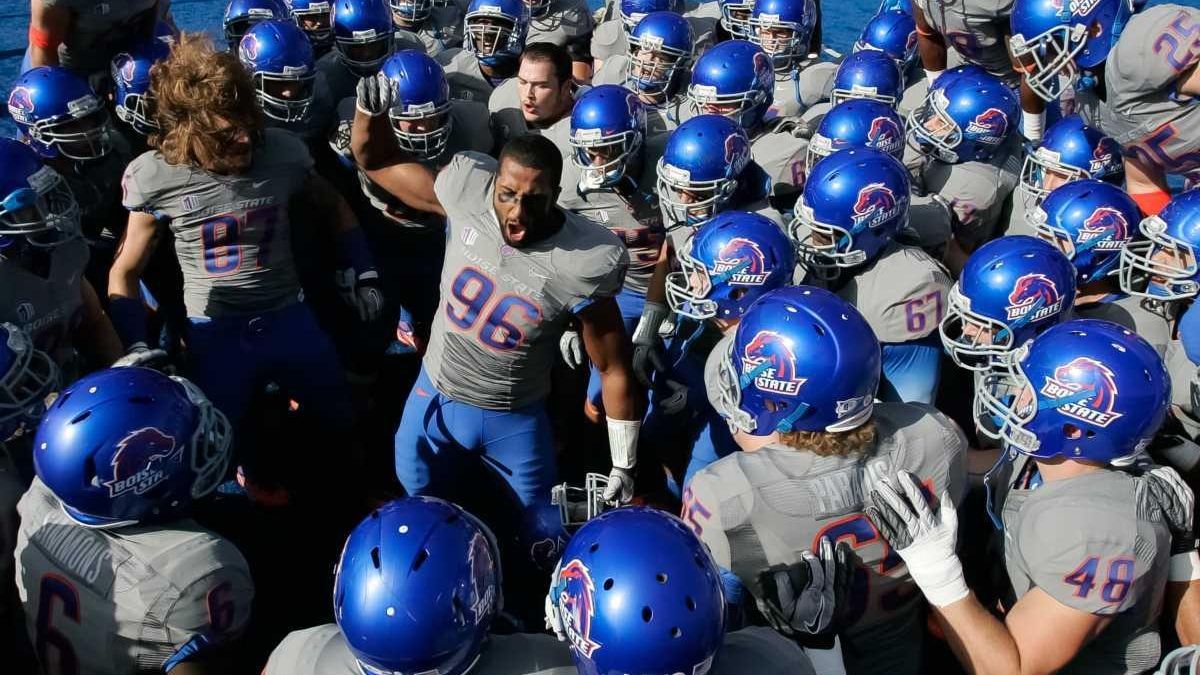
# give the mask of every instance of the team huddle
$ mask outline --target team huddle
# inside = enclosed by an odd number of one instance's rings
[[[28,53],[6,101],[18,138],[0,138],[0,636],[6,672],[81,675],[260,673],[267,675],[671,675],[1200,672],[1200,573],[1192,485],[1200,469],[1200,186],[1200,8],[1122,0],[884,0],[847,55],[823,47],[819,0],[613,0],[595,12],[582,0],[229,0],[219,38],[177,30],[168,0],[31,0]]]

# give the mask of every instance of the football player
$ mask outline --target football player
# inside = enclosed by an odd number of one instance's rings
[[[596,26],[591,43],[594,71],[597,75],[609,59],[619,57],[623,59],[631,54],[629,37],[640,21],[650,14],[664,11],[675,13],[684,12],[684,3],[678,3],[673,0],[621,0],[617,5],[616,15]],[[697,16],[694,11],[690,11],[683,17],[695,36],[687,51],[706,48],[712,37],[712,31],[716,23],[716,17]],[[593,83],[615,84],[619,82],[597,82],[593,76]]]
[[[133,153],[146,150],[145,137],[157,130],[157,123],[154,119],[153,96],[149,91],[150,79],[149,71],[152,66],[166,57],[170,48],[169,43],[159,37],[139,42],[114,56],[111,66],[113,85],[113,104],[116,117],[123,123],[120,128]]]
[[[902,159],[905,146],[904,133],[904,119],[893,109],[880,101],[858,98],[840,101],[823,115],[812,134],[807,148],[806,173],[821,159],[841,150],[852,148],[870,148],[889,155],[898,160]]]
[[[432,497],[410,497],[390,502],[376,509],[354,528],[344,544],[334,579],[334,615],[336,622],[289,633],[270,655],[263,675],[360,675],[364,673],[437,673],[452,675],[576,675],[568,650],[547,634],[489,634],[489,629],[503,605],[499,551],[491,532],[480,520],[456,505]]]
[[[317,58],[321,57],[332,49],[334,44],[331,22],[331,15],[332,5],[330,0],[288,0],[288,4],[297,24],[303,31],[308,38]]]
[[[1111,321],[1136,332],[1163,356],[1172,336],[1171,322],[1175,308],[1145,298],[1122,293],[1118,281],[1118,269],[1122,249],[1135,238],[1139,212],[1132,198],[1118,187],[1099,181],[1088,179],[1066,184],[1052,191],[1030,215],[1030,220],[1037,236],[1058,247],[1069,259],[1076,270],[1078,291],[1074,312],[1079,317]]]
[[[771,57],[760,46],[744,41],[736,40],[721,43],[711,48],[696,60],[687,94],[698,114],[715,114],[727,116],[744,128],[751,142],[751,153],[755,163],[766,172],[770,179],[771,203],[781,213],[789,212],[803,185],[807,150],[806,129],[786,117],[773,116],[771,112],[775,88]]]
[[[369,328],[368,344],[380,337],[388,343],[397,328],[402,343],[420,352],[426,343],[439,296],[430,291],[437,286],[445,247],[445,228],[442,214],[408,197],[419,184],[432,194],[434,172],[446,166],[459,151],[488,152],[494,147],[486,108],[477,101],[451,100],[447,80],[442,68],[429,56],[411,49],[392,54],[375,77],[362,79],[357,99],[346,98],[339,106],[339,129],[331,142],[336,152],[353,166],[361,192],[368,202],[362,215],[380,271],[385,297],[384,320]],[[370,360],[355,366],[356,372],[371,367]],[[367,347],[368,356],[381,354],[379,348]]]
[[[1013,201],[1007,234],[1033,234],[1027,220],[1028,214],[1054,189],[1070,181],[1090,178],[1120,185],[1124,176],[1121,150],[1116,141],[1088,125],[1077,115],[1070,115],[1059,120],[1048,129],[1037,148],[1025,156],[1019,183],[1013,195]]]
[[[883,344],[884,387],[880,394],[882,400],[932,403],[936,391],[940,365],[940,348],[936,331],[943,314],[951,282],[943,267],[922,249],[895,241],[909,217],[909,184],[907,172],[895,158],[868,148],[842,150],[816,163],[807,181],[790,230],[799,252],[798,277],[811,284],[821,284],[857,307]]]
[[[920,192],[940,195],[953,209],[956,221],[943,259],[953,273],[960,270],[967,257],[980,245],[994,237],[1001,224],[1004,207],[1017,183],[1020,170],[1021,136],[1015,131],[1018,102],[1012,91],[998,79],[972,65],[946,71],[930,88],[922,105],[909,116],[906,133],[910,147],[920,154],[914,173]]]
[[[594,24],[592,13],[586,0],[522,0],[529,10],[529,30],[526,43],[547,42],[565,48],[572,63],[572,73],[575,80],[582,84],[590,82],[592,69],[590,49]]]
[[[160,227],[170,228],[182,273],[187,314],[188,352],[195,378],[218,407],[238,424],[259,381],[272,379],[331,429],[346,429],[352,423],[345,378],[332,344],[302,300],[291,247],[289,201],[302,196],[330,223],[339,248],[340,279],[347,302],[355,306],[363,323],[377,319],[383,300],[365,237],[342,198],[312,170],[312,161],[304,144],[287,130],[264,128],[252,81],[233,53],[217,52],[202,35],[184,36],[151,77],[161,131],[155,136],[155,149],[136,158],[126,170],[123,183],[128,225],[108,282],[110,313],[127,349],[147,342],[143,304],[139,298],[139,278],[158,240]]]
[[[919,0],[914,3],[913,14],[916,24],[918,52],[931,87],[947,67],[966,63],[980,66],[993,76],[1003,79],[1008,86],[1015,87],[1020,79],[1007,50],[1010,16],[1013,12],[1013,0],[994,2],[982,0],[968,0],[960,3],[953,0]],[[953,59],[948,59],[948,48],[953,50]]]
[[[904,79],[895,62],[880,51],[867,49],[855,52],[845,57],[837,67],[828,86],[828,99],[815,103],[802,113],[804,121],[816,122],[835,105],[849,100],[860,99],[876,101],[895,109],[904,95]]]
[[[82,350],[91,366],[108,365],[123,354],[123,350],[92,286],[83,273],[89,256],[87,243],[79,236],[79,210],[69,187],[58,173],[42,163],[30,146],[11,139],[0,138],[0,321],[16,325],[28,333],[39,349],[51,355],[58,364],[73,371],[79,366],[72,357],[74,349]]]
[[[420,42],[428,55],[435,56],[449,49],[461,47],[463,42],[463,27],[464,3],[439,0],[389,0],[398,39],[407,43]]]
[[[257,23],[269,20],[297,21],[284,0],[230,0],[226,7],[223,18],[224,36],[231,52],[237,53],[242,37]]]
[[[922,606],[910,574],[874,530],[863,512],[867,486],[901,466],[916,473],[930,489],[960,502],[966,490],[965,440],[960,429],[933,408],[922,404],[875,403],[880,377],[880,346],[866,320],[853,306],[829,292],[813,287],[797,286],[775,290],[759,300],[743,316],[734,335],[713,358],[717,360],[719,387],[708,393],[729,420],[741,450],[698,471],[685,490],[683,514],[721,567],[731,570],[756,598],[762,595],[761,569],[800,562],[803,552],[817,550],[823,540],[848,540],[863,564],[856,567],[839,633],[848,673],[922,673]]]
[[[652,12],[641,19],[628,35],[629,50],[627,54],[615,54],[606,59],[602,66],[597,66],[593,85],[621,84],[637,93],[647,113],[647,128],[649,133],[656,134],[671,131],[691,115],[691,106],[687,104],[686,93],[690,79],[690,72],[696,39],[694,30],[686,18],[672,12]]]
[[[904,80],[904,92],[894,107],[905,117],[921,103],[928,88],[928,82],[924,76],[924,71],[918,68],[917,37],[915,22],[910,14],[898,8],[894,9],[883,9],[870,19],[853,47],[854,52],[866,50],[880,51],[893,60],[899,68]]]
[[[754,5],[749,18],[750,41],[760,46],[769,57],[774,76],[774,93],[768,116],[795,117],[827,97],[830,81],[838,67],[835,63],[814,61],[809,56],[810,35],[816,22],[816,8],[812,0],[758,0]]]
[[[21,525],[15,554],[19,594],[27,619],[28,634],[42,664],[57,672],[86,672],[115,675],[146,669],[167,672],[184,661],[203,660],[236,638],[247,625],[254,591],[246,561],[231,543],[188,518],[192,504],[217,488],[228,465],[231,433],[228,421],[191,382],[144,368],[113,368],[90,374],[64,390],[47,410],[34,439],[35,481],[19,502]],[[211,663],[199,672],[229,672]]]
[[[32,0],[30,4],[29,43],[20,72],[41,66],[64,66],[95,86],[107,78],[110,60],[119,52],[142,40],[153,38],[156,22],[168,15],[168,2],[164,0],[138,0],[104,5],[102,12],[95,5],[61,0]]]
[[[529,25],[529,8],[522,0],[471,0],[464,18],[464,49],[443,52],[438,59],[445,69],[451,97],[455,99],[483,102],[488,101],[496,87],[517,73],[518,59],[524,49]]]
[[[642,407],[629,369],[628,344],[616,299],[629,264],[628,250],[613,234],[589,220],[557,207],[563,157],[548,139],[530,134],[513,138],[502,150],[499,161],[478,153],[461,153],[437,176],[431,205],[447,217],[446,253],[440,288],[443,303],[435,315],[431,340],[395,436],[395,468],[409,495],[445,495],[471,492],[471,473],[500,474],[522,509],[535,508],[550,493],[556,470],[550,423],[544,404],[562,332],[571,321],[578,321],[587,356],[600,374],[612,462],[605,500],[626,504],[631,498]]]
[[[239,45],[238,56],[251,78],[262,110],[268,125],[292,131],[314,149],[323,141],[333,120],[334,102],[323,74],[318,73],[312,47],[302,30],[290,21],[271,20],[258,23],[246,32]]]
[[[868,516],[931,604],[959,661],[980,672],[1141,672],[1153,668],[1158,658],[1158,622],[1171,559],[1171,533],[1156,504],[1151,507],[1136,478],[1118,469],[1143,452],[1164,419],[1169,401],[1169,380],[1160,358],[1149,344],[1130,331],[1105,321],[1073,320],[1054,326],[1021,347],[1001,371],[984,376],[976,399],[981,415],[999,421],[998,436],[1012,461],[987,476],[992,510],[1003,521],[1005,566],[1016,598],[1001,622],[968,590],[956,552],[957,518],[953,495],[921,487],[922,478],[902,470],[876,478],[870,488]]]
[[[330,92],[330,99],[337,103],[353,95],[359,79],[374,75],[396,47],[423,49],[421,43],[407,44],[394,39],[395,33],[390,10],[386,0],[341,0],[335,3],[330,20],[335,48],[320,58],[317,63],[317,71],[323,75]]]
[[[571,155],[568,140],[571,133],[570,122],[572,109],[575,104],[575,83],[571,76],[571,61],[567,49],[551,43],[530,43],[521,54],[516,75],[498,85],[489,98],[488,107],[492,114],[491,122],[496,141],[496,147],[502,147],[510,138],[527,133],[543,135],[554,143],[564,157]]]

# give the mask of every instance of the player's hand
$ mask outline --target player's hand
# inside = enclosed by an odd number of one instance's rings
[[[892,479],[882,479],[870,493],[869,505],[863,510],[882,535],[905,562],[911,575],[930,603],[937,607],[944,607],[965,597],[968,593],[961,565],[955,553],[958,524],[956,510],[947,492],[943,492],[938,511],[934,512],[923,495],[916,477],[909,472],[901,471]]]
[[[583,365],[584,360],[579,333],[575,330],[568,329],[563,332],[559,344],[560,350],[563,360],[570,368],[574,369]]]
[[[392,106],[394,95],[391,81],[381,72],[374,75],[361,78],[356,86],[356,106],[359,111],[371,117],[376,117],[388,112]]]
[[[603,494],[604,501],[610,505],[615,506],[626,505],[632,501],[634,490],[634,480],[632,470],[613,467],[608,477],[608,483]]]
[[[552,631],[559,642],[566,641],[567,637],[563,627],[556,600],[557,597],[556,588],[560,570],[561,559],[555,566],[550,579],[550,585],[544,600],[544,611],[546,628]]]
[[[336,284],[343,301],[356,310],[361,321],[367,323],[375,321],[382,312],[384,299],[377,272],[371,271],[356,275],[354,268],[346,268],[336,272]]]
[[[670,378],[660,378],[659,382],[670,392],[656,399],[656,404],[661,411],[668,415],[675,415],[685,411],[688,407],[690,388],[686,385]]]
[[[151,349],[141,343],[137,343],[123,356],[116,360],[111,367],[142,367],[165,371],[169,366],[169,356],[166,351],[159,349]]]
[[[756,603],[769,624],[778,632],[789,637],[797,637],[798,633],[813,635],[825,635],[836,631],[838,627],[839,609],[845,612],[846,596],[855,570],[854,557],[848,544],[842,542],[836,545],[826,536],[820,541],[819,556],[806,551],[801,554],[802,559],[797,563],[772,567],[759,572],[758,581],[761,588],[761,597],[756,597]]]
[[[660,328],[671,312],[662,302],[647,301],[632,338],[634,348],[632,365],[635,376],[644,387],[650,387],[654,372],[666,372],[665,362],[662,357],[663,343],[659,333]]]
[[[1144,481],[1145,495],[1150,501],[1145,506],[1160,509],[1172,534],[1172,554],[1187,553],[1196,549],[1194,529],[1194,518],[1195,500],[1193,491],[1172,467],[1158,466],[1142,475],[1139,480]]]

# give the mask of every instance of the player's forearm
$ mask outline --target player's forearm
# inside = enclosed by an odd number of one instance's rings
[[[944,37],[928,24],[922,11],[918,8],[914,7],[915,20],[918,34],[918,50],[924,71],[939,72],[945,70],[947,65],[947,50]]]
[[[371,116],[357,109],[351,125],[351,151],[358,166],[368,171],[385,167],[400,160],[400,150],[396,143],[387,115]]]
[[[338,234],[344,233],[358,226],[356,216],[346,200],[339,194],[327,180],[318,174],[313,173],[309,178],[308,193],[310,198],[323,216],[327,216],[334,232]]]
[[[1020,88],[1020,104],[1022,111],[1032,114],[1041,115],[1045,112],[1046,102],[1031,89],[1024,78],[1022,77]],[[1014,63],[1014,67],[1018,64]]]
[[[935,614],[941,625],[951,648],[962,665],[973,675],[1011,675],[1021,673],[1020,653],[1015,641],[1005,625],[998,620],[981,605],[972,592],[961,599],[944,607],[935,609]]]
[[[94,288],[85,280],[81,287],[82,303],[81,320],[72,333],[72,342],[88,359],[90,363],[108,365],[125,354],[122,342],[108,316],[103,310]]]
[[[1175,629],[1181,645],[1200,644],[1200,580],[1187,582],[1168,582],[1165,595],[1164,614],[1169,618],[1173,616]]]
[[[71,18],[69,10],[61,7],[45,7],[40,0],[35,0],[31,5],[31,15],[29,27],[29,45],[31,66],[59,65],[58,53],[57,49],[69,30]]]
[[[666,303],[665,280],[670,270],[670,260],[672,251],[667,238],[663,243],[648,286],[646,297],[646,302]]]
[[[600,373],[602,389],[602,398],[606,415],[612,419],[629,421],[641,419],[640,407],[641,391],[636,385],[628,364],[628,353],[623,363],[612,364],[604,371]]]

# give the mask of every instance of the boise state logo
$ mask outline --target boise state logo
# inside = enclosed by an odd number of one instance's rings
[[[750,149],[746,138],[742,134],[734,133],[728,136],[725,140],[724,147],[726,164],[732,168],[732,173],[737,174],[741,172],[749,161],[750,155]]]
[[[19,122],[27,123],[36,108],[33,99],[33,93],[29,88],[22,86],[18,86],[13,89],[10,94],[8,100],[8,110],[13,119]]]
[[[1078,357],[1070,362],[1056,368],[1052,377],[1047,376],[1040,392],[1053,400],[1068,399],[1055,407],[1060,413],[1098,427],[1106,427],[1123,415],[1113,411],[1118,395],[1118,389],[1113,372],[1099,361],[1086,357]]]
[[[128,493],[143,494],[154,488],[168,478],[167,464],[182,462],[183,446],[176,443],[175,438],[154,427],[146,427],[131,432],[119,441],[111,462],[113,479],[102,483],[108,488],[111,499]]]
[[[1129,237],[1129,225],[1124,215],[1119,210],[1109,207],[1098,207],[1084,222],[1076,237],[1076,244],[1083,244],[1099,239],[1093,248],[1102,251],[1118,251],[1122,249]]]
[[[792,396],[796,395],[807,379],[798,377],[796,371],[796,358],[791,346],[786,339],[777,333],[763,330],[758,333],[745,348],[743,358],[743,373],[755,373],[752,381],[757,389],[762,391]]]
[[[753,60],[755,76],[759,84],[764,90],[773,91],[774,87],[774,70],[769,56],[763,51],[756,51],[753,56]]]
[[[471,610],[475,625],[478,625],[493,615],[496,603],[495,590],[495,563],[489,541],[482,533],[476,532],[472,539],[468,556],[468,564],[471,570],[472,596]]]
[[[1009,305],[1006,309],[1007,320],[1012,320],[1028,316],[1028,320],[1032,322],[1058,313],[1062,306],[1062,298],[1053,280],[1041,273],[1032,273],[1023,275],[1017,279],[1008,298]]]
[[[867,137],[870,146],[884,152],[891,154],[900,150],[904,141],[904,134],[893,119],[886,117],[876,117],[872,121]]]
[[[558,608],[564,631],[573,649],[582,657],[588,658],[603,645],[592,640],[590,635],[595,612],[594,585],[590,572],[584,563],[578,559],[573,559],[560,568],[556,582],[557,600]]]
[[[764,253],[756,242],[745,238],[735,237],[722,246],[713,264],[713,271],[719,275],[728,274],[725,283],[740,285],[762,285],[766,281],[769,274]]]
[[[874,227],[899,214],[900,207],[892,190],[881,182],[869,184],[860,189],[853,211],[853,218],[856,225],[865,223],[867,227]]]
[[[116,70],[118,78],[121,82],[128,84],[132,82],[135,76],[136,62],[132,56],[126,53],[122,53],[116,58],[117,66]]]
[[[1008,116],[1001,110],[994,108],[989,108],[975,117],[967,126],[966,133],[975,135],[979,141],[997,143],[1006,135],[1008,124]]]
[[[256,60],[258,55],[259,47],[257,36],[253,34],[247,34],[242,38],[239,48],[241,58],[245,60],[252,61]]]
[[[1107,138],[1098,143],[1092,154],[1092,157],[1089,163],[1089,172],[1092,177],[1096,177],[1106,172],[1108,168],[1114,164],[1114,155],[1116,151]]]

